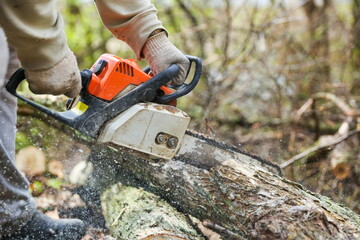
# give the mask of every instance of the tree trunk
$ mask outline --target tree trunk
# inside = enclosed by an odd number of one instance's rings
[[[313,67],[308,71],[311,72],[309,90],[311,93],[315,93],[326,90],[326,84],[330,83],[330,76],[329,53],[329,44],[328,29],[329,27],[327,10],[330,5],[331,1],[327,0],[322,1],[320,5],[316,0],[309,0],[304,5],[304,9],[308,19],[308,26],[310,37],[309,55],[314,62]]]
[[[360,33],[360,0],[353,0],[352,6],[353,5],[352,11],[353,9],[353,18],[352,39],[353,46],[351,60],[351,66],[354,71],[353,76],[353,80],[351,89],[351,93],[354,94],[358,95],[360,91],[360,76],[359,72],[360,66],[360,41],[359,37]]]
[[[196,217],[201,220],[208,219],[244,239],[353,239],[360,238],[360,217],[350,210],[335,203],[329,199],[306,190],[301,185],[264,170],[260,165],[259,161],[255,160],[250,164],[240,160],[229,159],[208,170],[192,166],[180,161],[173,160],[161,162],[155,162],[143,155],[132,155],[123,148],[108,155],[101,154],[101,161],[107,161],[106,165],[115,166],[114,160],[121,170],[114,172],[114,176],[107,176],[113,180],[118,177],[119,181],[126,179],[125,175],[130,172],[149,190],[162,197],[182,212]],[[108,197],[102,201],[111,201]]]

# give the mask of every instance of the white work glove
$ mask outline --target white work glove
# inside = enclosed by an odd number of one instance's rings
[[[34,93],[39,94],[46,94],[59,95],[63,94],[71,98],[73,98],[79,95],[82,86],[81,83],[81,77],[77,62],[75,57],[73,53],[69,50],[63,59],[54,66],[48,69],[40,70],[25,70],[26,79],[28,80],[30,90]]]
[[[180,71],[179,75],[175,78],[171,80],[169,84],[174,85],[180,85],[185,81],[186,75],[190,66],[190,63],[186,56],[181,53],[168,39],[165,31],[163,31],[151,37],[146,41],[144,46],[142,52],[149,64],[152,72],[155,75],[167,69],[171,64],[176,64],[180,67]]]

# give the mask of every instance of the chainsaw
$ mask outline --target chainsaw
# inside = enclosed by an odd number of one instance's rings
[[[81,71],[82,89],[79,96],[68,100],[66,111],[60,112],[50,109],[20,95],[16,91],[19,85],[25,78],[25,72],[23,68],[18,69],[10,78],[6,88],[9,92],[26,103],[62,122],[83,134],[100,142],[123,147],[147,154],[152,158],[181,160],[205,169],[211,168],[228,159],[237,159],[250,163],[255,160],[260,161],[265,168],[277,174],[282,173],[277,165],[247,153],[237,148],[210,138],[209,137],[187,129],[191,118],[183,111],[176,107],[176,100],[192,91],[200,80],[202,65],[200,58],[186,55],[194,69],[191,80],[178,86],[167,85],[171,80],[179,74],[179,66],[174,64],[164,71],[152,77],[149,67],[143,69],[132,59],[125,59],[109,54],[102,54],[91,68]]]

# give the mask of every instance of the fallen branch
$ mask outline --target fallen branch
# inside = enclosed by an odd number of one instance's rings
[[[344,114],[344,115],[352,117],[359,116],[360,114],[357,110],[352,109],[347,103],[340,98],[333,94],[329,93],[326,93],[320,92],[315,94],[310,98],[299,108],[294,117],[294,122],[298,122],[303,114],[314,104],[315,100],[320,99],[325,99],[329,100],[335,104]]]
[[[352,130],[354,131],[350,131],[348,134],[344,135],[341,136],[328,143],[321,144],[310,148],[303,152],[295,156],[281,164],[280,163],[280,168],[282,169],[287,167],[293,163],[312,153],[322,149],[331,147],[336,145],[342,142],[348,138],[359,133],[360,133],[360,130]]]
[[[346,103],[342,99],[331,93],[325,93],[321,92],[313,95],[314,100],[315,99],[322,98],[327,99],[334,103],[346,116],[352,116],[352,117],[360,115],[358,111],[353,109]]]

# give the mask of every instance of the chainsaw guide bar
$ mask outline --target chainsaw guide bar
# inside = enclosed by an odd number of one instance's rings
[[[199,157],[195,162],[193,158],[186,158],[187,154],[190,150],[188,149],[180,150],[178,154],[175,156],[175,160],[180,160],[195,166],[206,169],[209,169],[224,161],[232,158],[236,159],[240,158],[252,161],[253,160],[260,162],[263,167],[269,171],[278,175],[282,176],[282,172],[281,168],[277,165],[267,160],[255,155],[251,154],[236,147],[223,142],[212,138],[206,135],[188,129],[185,134],[183,143],[184,142],[196,141],[198,151],[203,152],[207,152],[207,158]],[[217,153],[219,150],[218,154],[224,154],[216,157]],[[224,159],[225,156],[230,157]]]

